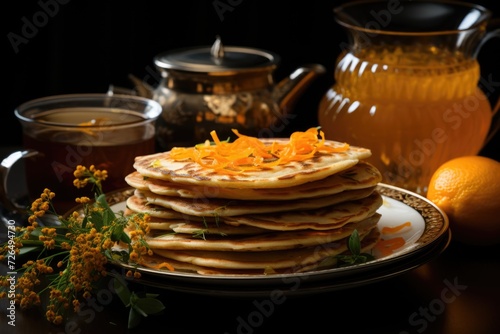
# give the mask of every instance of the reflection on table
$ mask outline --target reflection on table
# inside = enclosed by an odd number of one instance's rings
[[[373,283],[338,291],[324,292],[319,289],[309,295],[296,296],[276,293],[265,296],[238,298],[208,293],[202,295],[157,288],[141,284],[129,283],[134,290],[158,293],[166,308],[162,314],[145,318],[137,329],[127,330],[128,311],[117,297],[104,287],[96,293],[96,298],[83,307],[81,313],[74,316],[64,326],[58,327],[48,324],[39,308],[26,311],[16,310],[15,327],[8,325],[7,309],[3,299],[0,309],[0,327],[3,333],[26,333],[34,331],[42,333],[77,333],[115,331],[130,333],[269,333],[305,330],[310,333],[330,332],[341,333],[432,333],[447,334],[466,333],[489,334],[499,332],[500,282],[499,247],[473,247],[452,242],[442,255],[405,273]]]

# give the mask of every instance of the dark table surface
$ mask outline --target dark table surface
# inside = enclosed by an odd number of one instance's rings
[[[500,332],[500,274],[499,247],[474,247],[452,242],[441,255],[416,268],[387,279],[346,289],[302,295],[286,295],[276,299],[260,296],[243,298],[189,293],[132,284],[138,289],[157,293],[166,307],[163,313],[143,319],[140,325],[134,329],[127,329],[128,312],[116,295],[109,295],[82,309],[82,314],[74,316],[68,323],[68,327],[51,326],[45,319],[40,309],[25,311],[17,310],[15,314],[15,327],[8,325],[5,304],[0,309],[0,327],[2,333],[103,333],[113,331],[123,333],[279,333],[296,332],[319,333],[423,333],[458,334],[462,333],[491,334]]]
[[[392,333],[487,334],[500,333],[500,245],[485,247],[465,245],[452,240],[445,250],[432,253],[427,257],[418,259],[416,268],[398,270],[384,279],[371,279],[365,284],[356,283],[364,280],[362,276],[354,278],[354,283],[344,288],[326,289],[314,288],[305,293],[286,294],[278,298],[263,294],[240,297],[233,297],[226,293],[211,292],[199,294],[185,286],[189,291],[181,291],[176,287],[167,289],[139,283],[129,283],[134,290],[158,293],[166,308],[162,313],[144,318],[138,328],[127,329],[128,310],[115,294],[103,293],[100,300],[86,306],[81,314],[73,316],[65,326],[53,326],[46,321],[41,310],[36,308],[25,311],[15,310],[15,327],[8,324],[6,299],[0,300],[0,333],[104,333],[113,331],[121,333],[279,333],[296,332],[319,333]]]

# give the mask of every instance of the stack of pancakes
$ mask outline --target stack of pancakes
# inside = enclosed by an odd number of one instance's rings
[[[359,233],[363,252],[368,252],[379,240],[380,234],[376,227],[381,215],[376,212],[382,204],[382,196],[374,189],[381,180],[381,174],[376,168],[363,160],[372,155],[369,149],[351,146],[346,150],[335,152],[316,152],[312,158],[301,161],[292,161],[267,168],[230,173],[216,171],[191,160],[177,160],[172,158],[171,151],[137,157],[134,165],[135,171],[126,177],[127,183],[135,189],[134,194],[128,198],[126,214],[149,213],[151,232],[146,239],[155,255],[146,258],[144,265],[159,269],[164,262],[176,270],[194,272],[205,275],[249,275],[300,272],[316,269],[343,253],[348,253],[347,240],[355,229]],[[346,144],[333,141],[325,141],[324,146],[339,147]],[[286,142],[286,138],[272,141]]]

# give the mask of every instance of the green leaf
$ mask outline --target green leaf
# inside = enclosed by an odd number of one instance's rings
[[[120,241],[122,237],[124,230],[123,226],[114,226],[112,231],[111,238],[112,241]]]
[[[361,264],[375,259],[373,255],[366,253],[361,253],[361,243],[358,231],[354,230],[350,236],[348,240],[348,249],[352,254],[342,254],[335,256],[340,262],[338,266],[340,267],[344,267],[356,264]]]
[[[142,317],[146,317],[150,314],[156,314],[160,312],[165,309],[165,308],[162,302],[152,297],[147,297],[141,298],[132,292],[130,296],[130,304],[131,308],[129,314],[129,318],[128,327],[133,328],[137,326],[140,322]]]
[[[106,209],[102,214],[102,222],[104,226],[108,226],[111,225],[115,218],[115,217],[114,213],[110,210]]]
[[[165,309],[165,307],[161,301],[157,299],[148,297],[144,297],[146,298],[139,298],[135,303],[134,307],[140,308],[146,315],[150,315],[159,313],[160,312]]]
[[[106,195],[104,194],[100,194],[102,195],[97,196],[96,201],[99,205],[107,211],[112,213],[113,215],[113,219],[117,218],[116,217],[110,207],[106,199]]]
[[[131,242],[131,240],[128,234],[124,232],[122,232],[119,240],[127,244],[130,244]]]
[[[115,277],[114,279],[113,277],[113,285],[115,292],[126,307],[130,305],[131,294],[129,290],[123,282],[119,279]]]
[[[33,251],[38,251],[42,249],[44,247],[28,247],[24,246],[19,249],[19,255],[20,255],[26,254]]]
[[[365,258],[365,262],[375,260],[375,258],[372,254],[366,253],[361,253],[360,256],[363,256]]]
[[[95,228],[99,231],[101,230],[104,223],[103,221],[103,217],[101,213],[97,211],[91,211],[90,213],[90,217],[89,221],[93,224]]]
[[[337,258],[336,258],[333,256],[329,256],[322,260],[318,266],[318,270],[319,269],[333,268],[338,262]]]
[[[118,251],[106,250],[105,253],[106,256],[113,261],[120,261],[126,263],[130,262],[129,261],[129,253],[126,251]]]
[[[55,242],[60,245],[63,242],[68,242],[69,244],[70,240],[71,239],[68,239],[65,235],[57,234],[56,235],[54,238]]]
[[[338,256],[339,260],[341,260],[343,262],[349,263],[353,263],[355,259],[355,256],[351,254],[352,255],[340,255]]]
[[[148,316],[147,313],[144,312],[137,304],[133,304],[131,307],[140,315],[144,317],[147,317]]]
[[[141,315],[132,307],[129,312],[128,327],[130,329],[137,327],[140,323],[142,319]]]
[[[30,236],[39,237],[41,234],[42,236],[41,230],[37,228],[38,229],[34,229],[30,234]]]
[[[355,229],[349,238],[348,243],[348,247],[352,254],[355,255],[359,255],[361,251],[361,245],[358,231]]]

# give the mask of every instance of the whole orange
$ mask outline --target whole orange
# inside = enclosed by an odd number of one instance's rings
[[[453,239],[467,244],[478,245],[489,245],[500,243],[500,162],[487,157],[477,156],[465,156],[450,160],[441,165],[434,173],[430,181],[427,194],[427,198],[434,203],[447,214]]]

